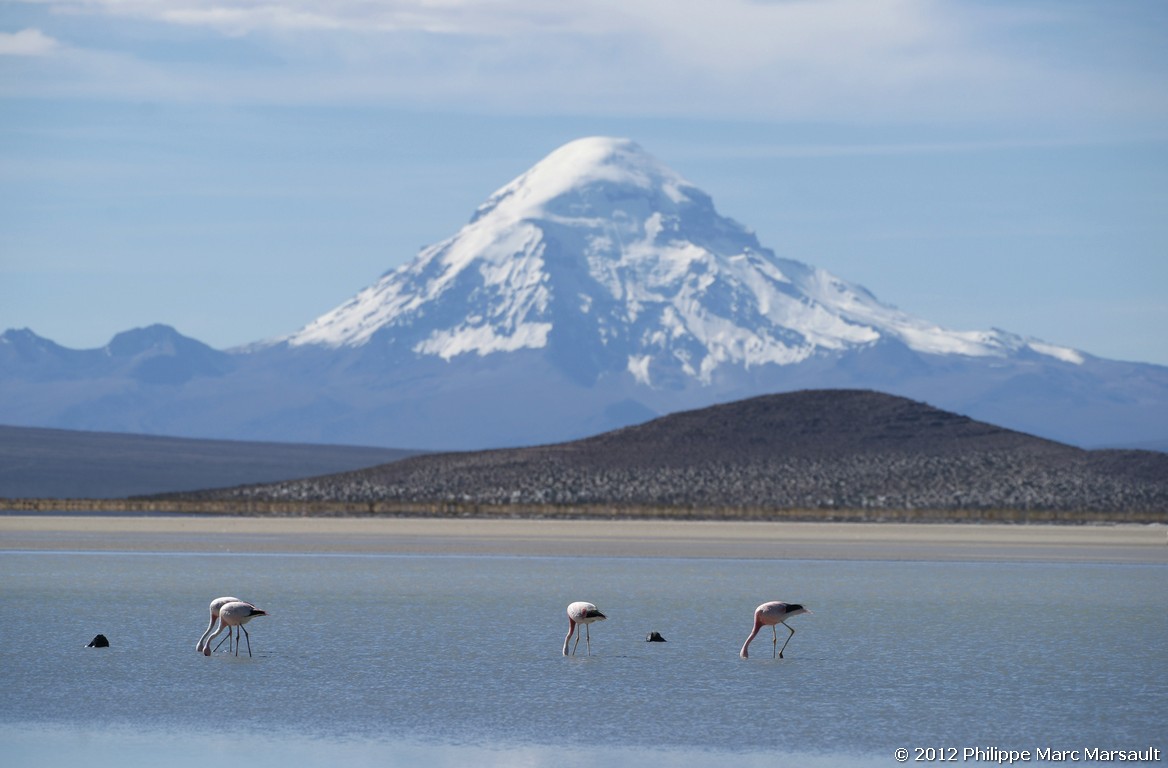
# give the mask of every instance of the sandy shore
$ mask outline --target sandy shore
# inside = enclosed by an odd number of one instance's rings
[[[1067,562],[1168,563],[1168,526],[1094,526],[856,523],[727,522],[376,518],[136,517],[65,515],[23,516],[0,516],[0,551],[70,551],[457,554],[512,556],[587,556],[981,561],[988,560]]]

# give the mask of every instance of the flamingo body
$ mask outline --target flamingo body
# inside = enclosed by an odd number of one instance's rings
[[[209,642],[209,638],[215,627],[218,620],[220,611],[223,606],[232,602],[239,602],[239,598],[228,596],[225,596],[214,599],[209,605],[210,617],[209,625],[199,640],[196,646],[196,650],[210,656],[209,650],[205,650],[205,645]]]
[[[579,639],[579,626],[583,625],[586,637],[586,646],[590,656],[590,632],[588,628],[591,623],[606,620],[606,616],[598,610],[594,604],[587,602],[579,601],[568,604],[567,611],[569,622],[569,630],[564,640],[563,655],[567,657],[569,642],[576,633],[576,643],[571,652],[575,654]]]
[[[802,613],[812,613],[799,604],[790,604],[779,601],[771,601],[758,606],[754,613],[754,622],[752,630],[744,643],[740,652],[741,658],[748,658],[748,647],[763,626],[771,626],[774,637],[774,645],[777,649],[777,624],[783,624],[790,632],[781,650],[777,651],[777,658],[783,658],[783,651],[795,632],[793,628],[786,624],[786,619]]]

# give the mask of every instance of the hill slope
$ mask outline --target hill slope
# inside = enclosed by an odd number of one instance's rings
[[[868,391],[827,390],[765,396],[678,414],[574,442],[518,449],[424,455],[360,471],[325,477],[199,493],[200,499],[249,500],[452,502],[492,504],[637,505],[716,508],[739,507],[782,509],[981,509],[1128,511],[1168,512],[1168,455],[1138,451],[1087,451],[997,427],[902,398]]]

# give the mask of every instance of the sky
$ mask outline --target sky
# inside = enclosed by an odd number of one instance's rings
[[[161,322],[220,350],[292,333],[463,226],[487,196],[567,141],[594,134],[630,138],[712,196],[718,211],[753,229],[765,247],[864,286],[884,302],[957,331],[997,328],[1110,358],[1168,365],[1168,3],[1154,0],[595,0],[582,3],[506,0],[0,0],[0,330],[25,327],[68,348],[101,348],[118,332]]]

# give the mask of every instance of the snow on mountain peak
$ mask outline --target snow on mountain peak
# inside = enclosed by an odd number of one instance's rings
[[[664,380],[694,379],[707,384],[720,366],[784,365],[892,338],[921,353],[1003,357],[1025,349],[1068,362],[1082,362],[1077,352],[995,331],[952,332],[878,302],[868,291],[806,264],[774,256],[745,227],[716,213],[711,198],[628,139],[592,137],[567,143],[490,196],[458,234],[422,250],[413,261],[389,273],[348,302],[283,340],[292,345],[360,346],[373,341],[417,355],[444,358],[550,348],[562,365],[594,367],[581,375],[592,379],[602,371],[619,372],[642,384],[655,385]]]
[[[687,199],[682,188],[692,186],[669,168],[659,162],[631,140],[605,137],[591,137],[573,141],[555,150],[529,170],[493,194],[479,209],[474,218],[478,219],[488,214],[514,219],[547,215],[549,204],[567,194],[584,189],[594,184],[608,184],[646,190],[659,189],[676,204]]]

